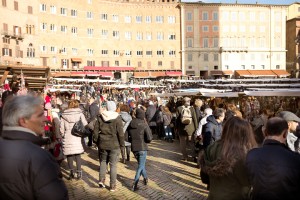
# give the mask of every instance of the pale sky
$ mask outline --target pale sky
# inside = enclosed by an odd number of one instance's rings
[[[237,3],[235,2],[242,4],[256,4],[256,2],[260,4],[270,4],[285,5],[289,5],[296,2],[300,2],[300,1],[294,0],[202,0],[202,2],[209,3]],[[200,0],[182,0],[182,2],[197,2]]]

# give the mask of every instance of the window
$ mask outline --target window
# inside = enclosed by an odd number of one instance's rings
[[[156,22],[159,23],[163,23],[163,16],[156,16]]]
[[[264,69],[265,69],[265,65],[261,65],[261,68]]]
[[[280,69],[280,65],[276,65],[276,69]]]
[[[141,32],[137,32],[136,39],[137,40],[142,40],[143,38],[143,33]]]
[[[193,39],[192,38],[188,38],[187,41],[187,47],[193,47]]]
[[[142,62],[140,61],[138,61],[138,65],[137,63],[138,67],[142,67]]]
[[[46,4],[40,4],[40,11],[42,12],[46,12],[47,11]]]
[[[41,29],[42,31],[46,31],[47,29],[47,23],[41,23]]]
[[[173,24],[175,23],[175,16],[168,16],[168,23]]]
[[[113,38],[118,39],[119,39],[119,31],[113,31]]]
[[[120,51],[118,50],[113,50],[113,55],[115,56],[119,56],[120,55]]]
[[[213,12],[213,20],[216,21],[219,19],[218,12]]]
[[[146,56],[152,56],[152,51],[148,50],[147,52],[146,50]]]
[[[74,35],[77,35],[77,27],[72,27],[71,29],[71,33]]]
[[[223,27],[223,32],[229,32],[229,26],[225,25]]]
[[[27,23],[26,28],[26,33],[29,34],[34,34],[35,30],[35,29],[34,25],[28,25]]]
[[[150,32],[146,32],[146,40],[150,41],[151,39],[152,41],[152,33]]]
[[[68,67],[68,60],[66,59],[62,59],[61,62],[62,60],[61,64],[62,62],[62,67],[63,69],[67,69]]]
[[[251,69],[255,69],[255,65],[251,65]]]
[[[264,54],[259,55],[261,56],[261,59],[259,60],[264,61],[266,60],[266,55]]]
[[[255,12],[250,12],[250,21],[255,21],[256,16],[255,18]]]
[[[250,32],[255,33],[256,31],[256,27],[254,26],[250,26]]]
[[[176,38],[175,37],[175,33],[171,33],[168,38],[170,39],[168,40],[175,40]]]
[[[7,4],[6,0],[2,0],[2,6],[5,7],[7,6]]]
[[[162,61],[158,61],[158,65],[159,67],[162,66]]]
[[[66,16],[67,14],[67,9],[65,8],[61,8],[61,13],[59,14]]]
[[[137,51],[136,54],[137,52],[137,56],[142,56],[143,55],[143,51]]]
[[[163,40],[163,32],[157,32],[157,40]]]
[[[260,47],[262,48],[266,47],[266,39],[264,38],[260,38]]]
[[[114,14],[112,16],[112,21],[114,22],[118,22],[119,20],[119,16]]]
[[[255,54],[253,53],[249,55],[251,56],[250,57],[251,61],[254,61],[255,59]]]
[[[126,66],[131,66],[131,61],[129,60],[126,61]]]
[[[246,32],[246,27],[243,25],[242,24],[239,28],[239,31],[242,32]]]
[[[239,12],[239,21],[246,21],[246,17],[244,12]]]
[[[131,40],[132,36],[132,33],[128,31],[129,32],[125,32],[125,40]]]
[[[208,19],[208,12],[203,12],[202,15],[202,20],[207,21]]]
[[[237,26],[233,25],[231,27],[231,32],[237,32]]]
[[[208,38],[203,38],[203,46],[204,48],[208,48]]]
[[[119,66],[119,61],[116,60],[115,62],[115,66]]]
[[[60,53],[63,54],[67,54],[67,49],[68,48],[64,47],[60,49]]]
[[[16,1],[14,1],[14,10],[18,11],[18,2]]]
[[[101,50],[101,54],[104,55],[108,55],[108,50]]]
[[[237,12],[231,12],[231,20],[233,21],[237,21],[237,16],[238,16]]]
[[[229,19],[229,12],[225,11],[222,13],[223,19],[224,21],[228,21]]]
[[[213,47],[218,47],[219,45],[219,39],[217,38],[213,38]]]
[[[142,23],[142,16],[136,16],[136,23]]]
[[[106,14],[100,14],[100,19],[103,21],[107,21],[108,19],[108,15]]]
[[[208,54],[206,53],[204,54],[203,55],[203,61],[208,61]]]
[[[94,52],[94,50],[92,49],[87,49],[87,52],[88,56],[93,56]]]
[[[50,52],[54,54],[58,52],[57,51],[56,47],[52,46],[50,48]]]
[[[208,26],[202,26],[202,31],[204,32],[208,32]]]
[[[187,26],[187,32],[193,32],[193,26]]]
[[[101,33],[102,39],[107,39],[108,35],[108,30],[103,30],[102,28]]]
[[[276,55],[276,60],[279,61],[281,60],[281,54],[279,53],[277,54]]]
[[[281,39],[279,38],[275,38],[275,47],[277,48],[281,48]]]
[[[50,13],[52,14],[56,14],[56,6],[51,5],[50,8]]]
[[[241,65],[241,69],[246,69],[245,65]]]
[[[240,56],[242,61],[245,61],[246,58],[245,53],[241,53]]]
[[[128,50],[125,50],[125,56],[131,56],[132,55],[132,51]]]
[[[151,21],[151,16],[146,16],[145,20],[147,24],[148,23],[151,23],[152,19]]]
[[[188,61],[193,61],[193,54],[188,54]]]
[[[213,32],[218,32],[219,31],[219,27],[217,26],[213,26]]]
[[[88,11],[87,14],[87,19],[93,19],[93,13],[90,11]]]
[[[250,47],[255,47],[255,38],[250,38]]]
[[[218,70],[218,66],[214,66],[214,70]]]
[[[125,16],[125,21],[124,19],[125,23],[131,23],[131,16]]]
[[[193,13],[189,12],[187,14],[187,21],[192,21],[192,14]]]
[[[91,37],[93,36],[93,29],[89,28],[88,27],[87,32],[88,36]]]
[[[225,69],[229,69],[229,66],[227,65],[225,65]]]
[[[33,14],[33,10],[32,6],[28,6],[28,14]]]
[[[164,55],[164,51],[162,50],[158,50],[157,52],[157,56],[163,56]]]
[[[217,54],[212,55],[214,56],[214,61],[218,61],[219,59],[219,55]]]
[[[42,45],[41,46],[41,52],[46,52],[47,50],[46,46]]]
[[[32,43],[30,43],[28,48],[27,49],[27,57],[35,57],[35,48],[33,48]]]
[[[8,44],[10,44],[10,38],[7,37],[3,37],[3,43]]]
[[[67,26],[62,25],[61,28],[61,32],[66,33],[67,33]]]
[[[188,66],[188,69],[192,69],[194,67],[192,66]]]
[[[265,32],[265,26],[260,26],[260,32]]]
[[[95,61],[93,60],[87,60],[87,66],[95,66]]]
[[[2,48],[2,56],[12,56],[12,49],[6,48]]]
[[[78,13],[77,15],[77,10],[73,9],[71,9],[71,16],[73,17],[77,17]]]
[[[263,22],[266,20],[266,16],[265,12],[261,12],[260,15],[260,21]]]
[[[176,54],[177,53],[173,50],[169,50],[169,56],[175,56]]]
[[[50,24],[50,30],[51,32],[55,32],[56,31],[56,27],[55,24]]]

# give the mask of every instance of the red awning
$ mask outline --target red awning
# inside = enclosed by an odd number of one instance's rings
[[[103,77],[113,77],[113,73],[111,72],[99,72],[99,75]]]
[[[181,76],[182,74],[182,72],[180,71],[167,71],[166,74],[168,76]]]
[[[90,70],[105,71],[133,71],[134,69],[134,67],[98,67],[90,66],[86,66],[85,65],[84,70]]]

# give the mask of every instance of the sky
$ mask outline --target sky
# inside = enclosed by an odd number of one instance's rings
[[[260,4],[270,4],[285,5],[289,5],[296,2],[300,2],[300,1],[294,0],[202,0],[202,2],[209,3],[237,3],[235,2],[242,4],[256,4],[257,1]],[[182,0],[182,2],[197,2],[200,0]]]

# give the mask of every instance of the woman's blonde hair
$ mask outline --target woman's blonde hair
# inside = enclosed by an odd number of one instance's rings
[[[78,108],[79,106],[79,101],[74,99],[72,100],[70,100],[68,106],[68,108]]]

